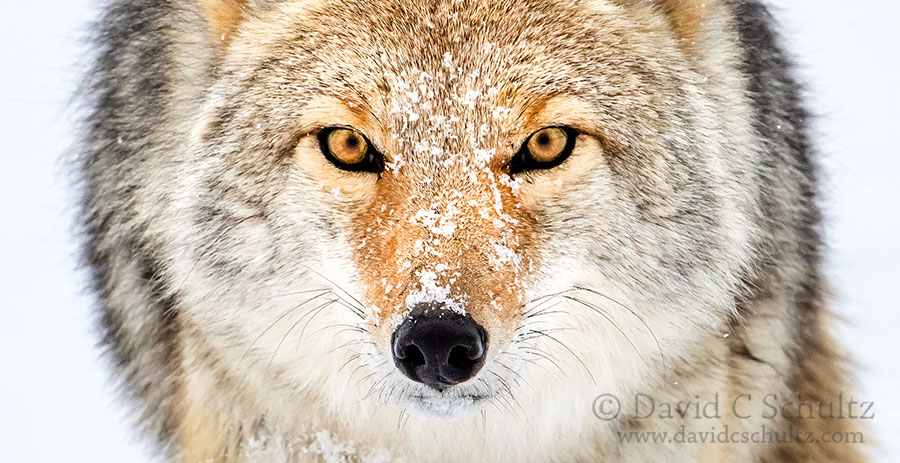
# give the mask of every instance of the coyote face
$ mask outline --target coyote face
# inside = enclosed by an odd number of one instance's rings
[[[604,421],[593,414],[594,399],[603,393],[626,399],[644,392],[671,404],[703,394],[840,397],[841,365],[826,333],[819,267],[815,180],[797,87],[769,26],[769,15],[756,0],[543,0],[467,1],[119,0],[111,3],[97,33],[98,59],[87,86],[88,115],[81,164],[86,251],[103,311],[105,340],[146,424],[182,462],[305,461],[324,454],[321,436],[350,442],[337,450],[349,461],[367,461],[365,450],[382,448],[408,461],[792,461],[859,460],[852,448],[785,444],[733,446],[621,445],[614,432],[719,426],[751,433],[763,426],[816,432],[851,428],[843,420],[632,420],[625,413]],[[264,458],[251,453],[275,449],[283,456]]]
[[[609,4],[548,6],[514,2],[499,9],[487,3],[450,2],[445,7],[386,3],[329,2],[251,19],[228,42],[223,69],[196,135],[200,150],[210,154],[209,169],[197,169],[202,229],[198,229],[199,267],[184,278],[211,277],[195,285],[206,289],[193,314],[199,331],[232,350],[263,378],[280,379],[323,395],[357,384],[386,400],[441,413],[461,413],[482,403],[527,396],[528,386],[620,388],[662,377],[662,351],[672,354],[724,320],[740,267],[746,234],[735,208],[739,176],[726,173],[741,163],[732,159],[708,102],[674,37],[638,31],[641,15]],[[557,384],[561,372],[569,386]]]

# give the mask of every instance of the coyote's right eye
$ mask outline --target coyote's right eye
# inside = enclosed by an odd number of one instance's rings
[[[338,127],[323,128],[319,133],[318,137],[320,148],[325,157],[337,167],[343,170],[381,173],[384,169],[383,157],[373,148],[364,135],[353,129]]]

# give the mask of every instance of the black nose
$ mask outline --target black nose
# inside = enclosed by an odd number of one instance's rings
[[[468,315],[463,315],[430,305],[415,307],[406,319],[392,335],[392,350],[395,364],[407,377],[439,391],[468,380],[476,374],[484,364],[487,345],[487,336],[485,330]]]

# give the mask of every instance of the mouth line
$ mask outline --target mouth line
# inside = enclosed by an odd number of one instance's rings
[[[477,402],[489,399],[492,396],[476,394],[454,395],[444,394],[443,393],[434,396],[416,395],[411,395],[406,397],[410,400],[426,403],[444,400],[453,401],[458,401],[463,400]]]
[[[403,397],[403,400],[414,405],[430,409],[442,409],[446,408],[461,409],[468,408],[474,405],[479,405],[492,398],[495,394],[487,393],[480,391],[453,391],[452,390],[443,392],[429,391],[434,393],[432,394],[420,391],[416,391]]]
[[[437,416],[449,417],[459,415],[471,410],[479,408],[482,403],[491,396],[476,394],[452,395],[446,395],[442,394],[433,396],[417,395],[410,395],[406,397],[407,403],[429,414]]]

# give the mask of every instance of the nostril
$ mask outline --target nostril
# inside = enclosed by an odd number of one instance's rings
[[[470,368],[473,364],[474,360],[478,359],[480,355],[473,359],[470,355],[470,349],[461,345],[459,345],[454,347],[450,350],[447,362],[452,367],[462,370]]]
[[[424,354],[421,349],[414,345],[410,345],[400,349],[397,356],[402,362],[412,367],[424,365],[426,364]]]

